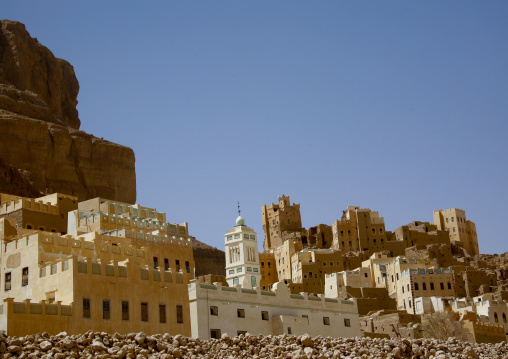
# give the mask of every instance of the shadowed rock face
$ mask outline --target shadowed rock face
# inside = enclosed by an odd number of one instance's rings
[[[81,200],[100,196],[108,199],[135,204],[136,197],[135,158],[132,149],[94,137],[79,130],[80,124],[76,107],[79,85],[72,66],[67,61],[57,58],[45,47],[29,35],[23,24],[8,20],[0,20],[0,192],[32,197],[36,194],[59,192],[76,196]]]
[[[35,39],[31,38],[24,25],[18,22],[6,20],[1,20],[0,43],[0,58],[1,62],[0,71],[0,101],[2,109],[22,115],[76,129],[80,128],[80,122],[76,108],[79,85],[72,66],[67,61],[57,58],[45,47]]]

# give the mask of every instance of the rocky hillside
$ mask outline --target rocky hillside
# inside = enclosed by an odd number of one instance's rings
[[[100,196],[109,199],[135,204],[136,198],[135,158],[132,149],[93,136],[79,130],[80,124],[76,107],[79,85],[72,66],[66,61],[55,57],[51,52],[28,33],[23,24],[8,20],[0,20],[0,192],[30,197],[48,193],[58,192],[78,196],[79,201]]]
[[[0,333],[0,353],[3,357],[22,358],[40,357],[55,358],[126,358],[149,359],[162,358],[166,359],[181,358],[291,358],[295,359],[358,358],[432,358],[436,359],[457,358],[506,358],[508,354],[508,345],[504,342],[497,344],[470,344],[451,338],[447,341],[424,339],[411,340],[407,339],[398,340],[361,338],[327,338],[303,336],[246,336],[230,337],[224,334],[221,339],[202,340],[166,334],[147,336],[143,333],[134,333],[125,335],[101,333],[90,331],[82,335],[68,336],[64,333],[51,337],[47,333],[20,337],[6,337]]]

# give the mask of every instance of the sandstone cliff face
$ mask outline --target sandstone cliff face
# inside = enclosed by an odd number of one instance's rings
[[[94,137],[79,130],[80,122],[76,108],[79,85],[72,66],[65,60],[55,58],[53,54],[29,35],[22,23],[6,20],[0,20],[0,192],[32,197],[37,194],[57,192],[74,195],[83,200],[100,196],[109,199],[135,204],[136,194],[135,159],[132,149]]]

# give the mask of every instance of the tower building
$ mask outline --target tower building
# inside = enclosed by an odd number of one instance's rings
[[[258,248],[257,235],[252,228],[247,227],[243,218],[239,215],[236,221],[236,226],[230,230],[225,235],[226,269],[226,280],[230,286],[240,284],[243,288],[252,289],[259,286],[261,278]]]
[[[456,242],[460,243],[469,255],[474,255],[479,254],[478,240],[475,223],[466,219],[466,214],[464,210],[454,208],[434,211],[434,224],[438,226],[438,229],[449,231],[451,243]]]

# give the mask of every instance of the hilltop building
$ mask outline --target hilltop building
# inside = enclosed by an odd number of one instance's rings
[[[281,246],[284,242],[284,241],[293,236],[299,237],[300,232],[302,229],[302,225],[300,211],[300,204],[290,204],[290,197],[282,195],[277,204],[272,204],[268,206],[264,205],[262,209],[262,216],[264,235],[264,242],[263,247],[265,251],[271,248],[275,248]]]
[[[451,209],[434,211],[434,224],[441,230],[447,230],[450,236],[450,240],[454,243],[459,244],[466,250],[469,255],[473,256],[479,254],[478,240],[475,223],[466,219],[465,211],[457,208],[453,208]]]

